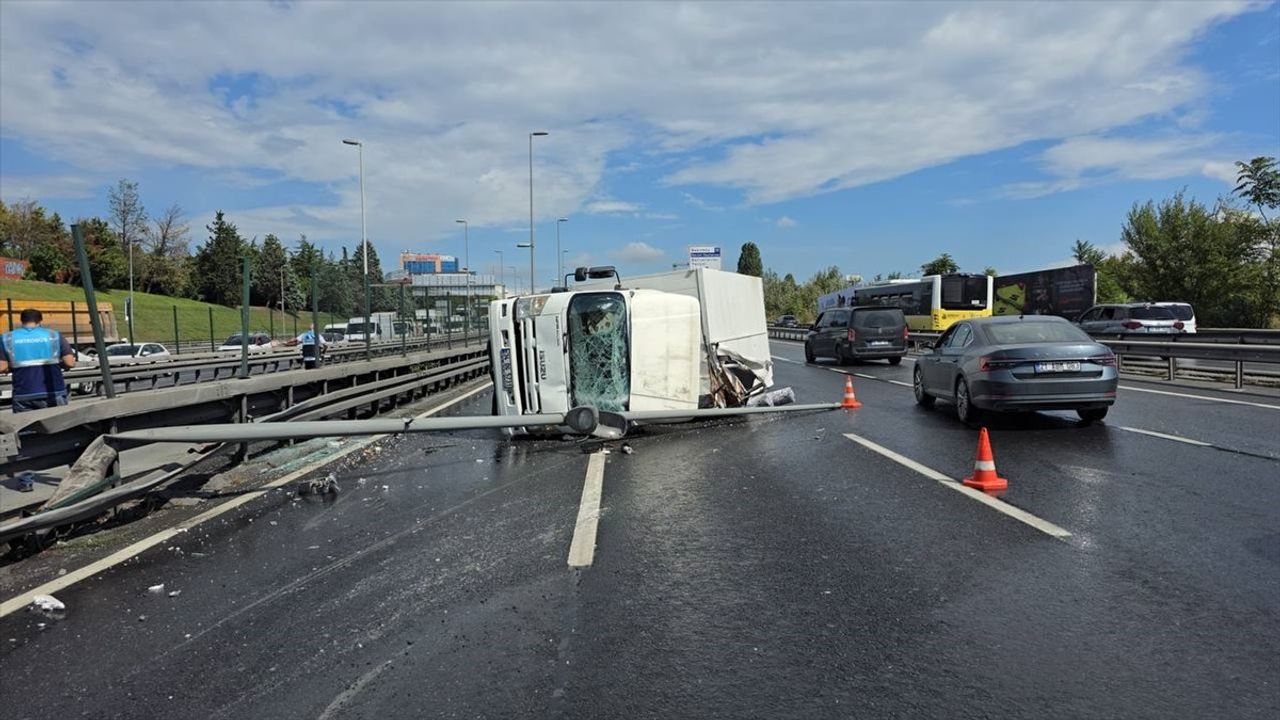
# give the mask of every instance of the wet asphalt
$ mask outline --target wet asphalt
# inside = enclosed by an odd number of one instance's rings
[[[993,419],[989,424],[999,472],[1011,481],[1003,500],[1072,532],[1057,540],[844,438],[852,432],[956,479],[971,469],[977,432],[958,423],[949,407],[917,408],[907,386],[912,366],[805,367],[798,345],[775,343],[777,381],[794,388],[801,402],[839,400],[846,370],[881,379],[853,378],[863,409],[646,429],[607,456],[595,563],[582,571],[566,567],[590,445],[574,441],[508,441],[488,431],[394,439],[329,469],[343,489],[335,499],[300,497],[286,487],[57,594],[69,609],[61,619],[20,612],[0,620],[0,685],[5,717],[481,718],[1150,717],[1274,717],[1280,710],[1280,410],[1124,390],[1106,422],[1086,428],[1060,413]],[[449,412],[485,414],[490,404],[486,390]],[[1196,390],[1197,394],[1279,405],[1275,398]],[[1124,427],[1181,435],[1207,447],[1138,434]],[[1170,386],[1126,381],[1121,385],[1168,390]]]

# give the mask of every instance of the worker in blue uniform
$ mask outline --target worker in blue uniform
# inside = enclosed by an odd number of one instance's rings
[[[314,325],[297,337],[297,341],[301,346],[304,369],[312,369],[316,367],[325,347],[329,344],[322,334],[316,333]]]
[[[67,405],[67,390],[62,370],[74,368],[75,358],[69,343],[58,331],[42,327],[42,312],[29,308],[22,311],[20,317],[22,327],[0,335],[0,373],[12,373],[12,410],[16,413],[58,406]],[[30,473],[23,473],[19,478],[19,489],[26,492],[32,489],[33,480]]]

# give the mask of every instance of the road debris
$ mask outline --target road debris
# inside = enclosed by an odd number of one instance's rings
[[[65,604],[54,597],[50,595],[37,595],[32,598],[32,606],[40,611],[48,613],[51,612],[59,612],[65,610]]]
[[[181,594],[182,590],[173,590],[168,593],[168,597],[177,597]]]
[[[751,407],[765,406],[772,407],[796,403],[796,397],[792,387],[785,387],[756,395],[750,398],[746,401],[746,406]]]
[[[147,592],[151,594],[158,595],[163,594],[165,589],[165,584],[161,583],[156,585],[150,586],[147,588]]]
[[[621,447],[621,451],[625,454],[629,455],[634,453],[633,448],[628,444],[623,444]]]

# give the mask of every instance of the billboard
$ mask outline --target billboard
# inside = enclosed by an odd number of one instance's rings
[[[1096,269],[1088,263],[1074,266],[1042,270],[1012,275],[997,276],[994,281],[994,315],[1055,315],[1073,320],[1094,304],[1096,296]]]
[[[722,269],[721,256],[721,248],[718,246],[688,246],[689,269],[706,268],[718,270]]]
[[[28,261],[12,258],[4,257],[0,257],[0,278],[8,280],[21,280],[25,275],[28,265]]]

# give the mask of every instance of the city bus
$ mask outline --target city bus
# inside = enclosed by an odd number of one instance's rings
[[[945,330],[958,320],[992,315],[994,282],[992,277],[982,274],[949,274],[926,276],[917,280],[897,280],[874,286],[849,288],[819,297],[819,311],[832,307],[854,305],[883,305],[901,308],[911,330],[937,332]]]

